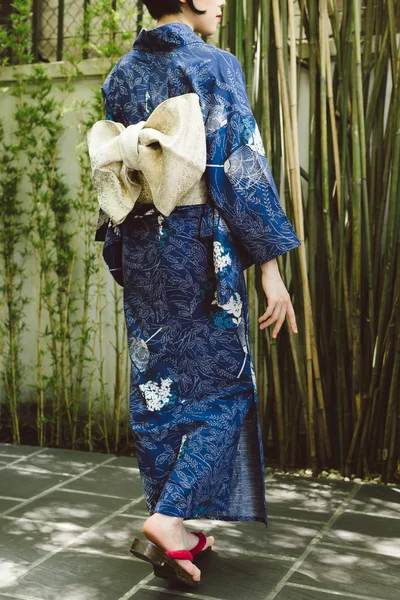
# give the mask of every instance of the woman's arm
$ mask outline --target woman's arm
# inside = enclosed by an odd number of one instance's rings
[[[262,284],[267,300],[267,309],[259,319],[261,330],[276,321],[272,336],[276,338],[287,313],[292,331],[297,333],[295,315],[289,294],[281,278],[276,258],[301,244],[294,229],[283,210],[275,183],[269,167],[259,129],[248,100],[244,75],[240,63],[234,55],[220,50],[217,72],[213,76],[211,95],[207,100],[211,108],[206,122],[207,136],[207,172],[210,194],[233,234],[237,237],[253,259],[254,263],[262,267]]]
[[[214,201],[233,234],[237,237],[252,257],[256,265],[261,265],[292,249],[301,245],[294,229],[283,210],[275,183],[269,167],[259,129],[248,100],[244,75],[240,64],[235,56],[225,51],[219,51],[217,65],[212,75],[212,80],[206,93],[205,101],[210,107],[206,121],[207,141],[207,176],[211,195]]]

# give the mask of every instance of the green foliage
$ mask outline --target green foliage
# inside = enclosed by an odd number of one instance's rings
[[[32,4],[30,0],[15,0],[11,3],[12,9],[9,27],[2,27],[0,30],[0,54],[4,57],[2,63],[7,65],[10,57],[6,55],[9,50],[17,64],[25,64],[33,62],[33,55],[31,51],[32,29]]]
[[[6,144],[1,125],[0,156],[3,167],[0,180],[1,226],[0,254],[4,267],[1,288],[5,316],[0,332],[3,367],[2,376],[5,391],[0,404],[3,408],[3,423],[15,442],[20,442],[20,419],[24,406],[22,399],[35,402],[37,444],[46,445],[112,449],[109,442],[110,430],[114,431],[114,450],[118,450],[120,439],[123,379],[127,395],[129,371],[123,375],[124,360],[129,361],[126,351],[126,330],[121,325],[122,300],[120,290],[114,286],[113,298],[116,322],[114,346],[117,368],[112,417],[110,421],[110,398],[104,372],[105,350],[102,340],[104,329],[112,325],[104,322],[103,313],[107,290],[101,244],[94,244],[94,228],[98,211],[97,199],[93,192],[85,134],[94,121],[105,117],[99,86],[87,101],[79,102],[74,98],[74,79],[81,75],[78,62],[88,46],[83,35],[94,19],[101,18],[100,38],[105,42],[92,47],[99,56],[111,57],[109,70],[116,56],[124,51],[116,42],[120,16],[110,2],[102,0],[89,5],[82,28],[81,46],[69,55],[69,62],[62,65],[64,80],[57,87],[43,65],[32,64],[27,71],[14,67],[15,83],[9,92],[15,99],[13,118],[14,129],[6,136],[15,142]],[[20,64],[32,62],[30,2],[15,2],[10,27],[0,33],[1,46]],[[60,140],[65,133],[67,113],[74,113],[78,119],[79,142],[76,149],[79,171],[77,190],[72,191],[65,183],[61,165]],[[36,362],[32,367],[36,380],[34,384],[24,385],[24,366],[21,360],[27,304],[36,301]],[[34,256],[35,284],[29,297],[23,295],[26,259]],[[4,52],[3,66],[9,64],[9,56]],[[128,441],[129,423],[125,422],[125,433]],[[22,188],[30,201],[22,200]],[[33,396],[26,397],[28,389]]]

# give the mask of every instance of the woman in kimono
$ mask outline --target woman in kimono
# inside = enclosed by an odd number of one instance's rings
[[[196,586],[201,578],[197,562],[214,543],[214,537],[186,530],[184,520],[197,518],[230,521],[258,521],[268,526],[264,482],[264,458],[258,414],[256,382],[249,340],[249,315],[244,270],[254,263],[262,268],[262,285],[269,305],[259,320],[261,330],[275,322],[272,335],[275,339],[287,315],[292,332],[297,332],[294,310],[278,269],[276,258],[301,244],[282,208],[257,125],[249,104],[242,67],[234,55],[205,43],[197,33],[211,36],[219,25],[224,0],[182,0],[145,0],[148,10],[157,21],[155,29],[142,29],[131,50],[118,61],[102,85],[107,123],[115,127],[116,135],[123,129],[147,121],[175,97],[197,94],[206,142],[205,170],[196,193],[189,201],[164,211],[159,208],[169,201],[168,193],[150,205],[146,180],[152,178],[152,170],[136,181],[143,189],[131,211],[118,223],[106,212],[107,204],[100,208],[96,240],[103,242],[103,255],[113,277],[124,289],[124,306],[131,363],[130,400],[130,420],[149,517],[141,529],[148,540],[135,539],[130,552],[153,563],[156,575],[175,577]],[[191,169],[181,170],[179,160],[164,177],[177,186],[189,181]],[[180,125],[189,135],[193,124],[187,116]],[[94,180],[96,193],[104,198],[103,182]]]

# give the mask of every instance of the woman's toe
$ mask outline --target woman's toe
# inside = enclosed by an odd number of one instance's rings
[[[213,536],[209,536],[207,538],[206,537],[207,543],[205,547],[206,548],[213,545],[215,541],[214,537]]]
[[[181,567],[189,573],[195,581],[200,581],[200,578],[201,572],[196,565],[194,565],[191,561],[187,560],[177,560]]]

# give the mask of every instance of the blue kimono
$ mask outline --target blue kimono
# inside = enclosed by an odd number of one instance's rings
[[[169,216],[162,215],[153,205],[137,202],[123,223],[116,226],[100,208],[96,240],[104,242],[103,255],[112,275],[124,290],[124,306],[131,363],[130,401],[130,421],[148,510],[186,519],[199,518],[233,521],[259,521],[268,526],[264,484],[264,458],[257,404],[256,382],[249,338],[249,312],[244,270],[253,264],[260,265],[300,245],[300,241],[282,208],[274,181],[269,168],[259,130],[248,101],[242,68],[234,55],[205,43],[188,25],[176,22],[150,29],[142,29],[131,50],[117,62],[101,87],[107,117],[128,126],[145,120],[160,103],[171,97],[192,92],[198,94],[206,132],[207,154],[206,176],[208,199],[205,204],[177,206]]]

